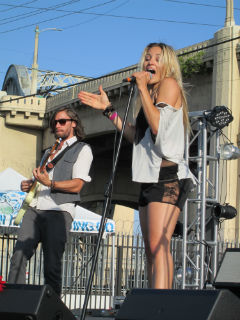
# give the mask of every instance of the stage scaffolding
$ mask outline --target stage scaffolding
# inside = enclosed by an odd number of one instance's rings
[[[196,178],[196,184],[183,210],[183,231],[182,254],[182,277],[181,289],[202,289],[206,286],[207,282],[212,282],[216,274],[217,268],[217,247],[218,221],[211,216],[211,209],[219,200],[219,192],[218,188],[219,182],[219,130],[210,126],[204,115],[204,110],[197,112],[190,112],[189,115],[192,132],[187,140],[186,151],[185,157]],[[210,235],[206,236],[210,224]]]

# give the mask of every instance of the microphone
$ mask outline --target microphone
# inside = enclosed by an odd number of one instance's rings
[[[136,81],[136,77],[132,76],[130,77],[125,78],[121,81],[124,82],[135,83]]]
[[[123,82],[136,83],[136,77],[132,76],[130,77],[125,78],[121,81]],[[150,76],[150,80],[152,77],[152,72],[150,71],[148,71]]]

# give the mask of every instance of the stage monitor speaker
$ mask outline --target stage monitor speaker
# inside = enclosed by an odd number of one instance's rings
[[[218,269],[217,274],[214,280],[213,285],[217,288],[226,288],[236,292],[236,293],[240,294],[240,249],[238,248],[229,248],[225,250],[222,260]]]
[[[42,286],[40,285],[36,285],[6,284],[6,286],[2,292],[0,292],[0,319],[3,320],[72,320],[76,320],[76,319],[69,309],[68,309],[51,287],[47,285]]]
[[[116,316],[115,320],[174,320],[178,319],[191,320],[239,320],[240,310],[240,299],[229,290],[170,290],[148,289],[132,289],[127,295]]]

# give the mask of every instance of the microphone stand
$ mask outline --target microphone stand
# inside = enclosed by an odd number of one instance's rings
[[[134,83],[132,83],[130,88],[130,92],[126,110],[125,113],[122,124],[122,127],[117,147],[115,159],[114,160],[112,172],[105,192],[104,195],[105,199],[102,214],[102,216],[97,239],[96,247],[90,272],[87,286],[85,296],[83,308],[81,314],[80,320],[85,320],[87,306],[91,290],[93,278],[96,266],[100,245],[104,231],[105,228],[107,212],[109,213],[110,209],[111,198],[112,188],[116,170],[118,160],[124,131],[126,124],[128,114],[132,97],[134,87]]]

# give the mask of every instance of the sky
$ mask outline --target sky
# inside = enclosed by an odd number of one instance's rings
[[[38,24],[40,30],[39,37],[38,62],[39,70],[49,70],[91,77],[98,77],[117,70],[137,63],[145,46],[151,42],[164,42],[178,49],[212,38],[215,32],[224,26],[226,11],[226,0],[191,0],[187,1],[177,0],[55,0],[48,1],[43,0],[0,0],[0,83],[1,87],[8,68],[11,64],[23,65],[31,68],[33,61],[35,28]],[[240,4],[235,0],[234,5],[234,15],[236,24],[240,25]],[[61,31],[45,30],[51,28],[63,29]]]

